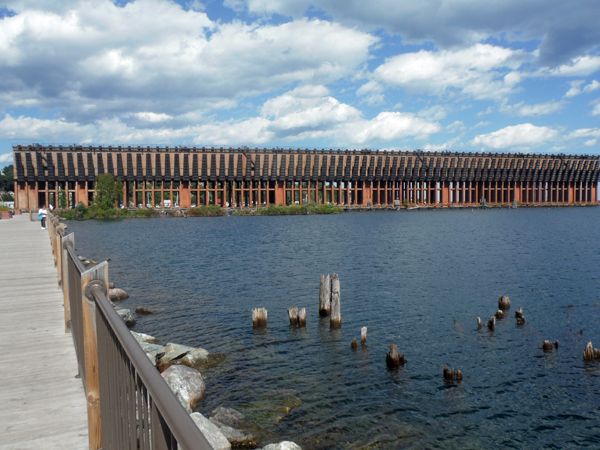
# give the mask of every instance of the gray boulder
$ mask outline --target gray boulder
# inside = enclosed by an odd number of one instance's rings
[[[174,393],[179,394],[192,409],[196,407],[205,397],[205,384],[200,373],[197,370],[184,366],[175,365],[168,368],[161,375]]]
[[[135,311],[137,315],[148,315],[155,314],[159,311],[158,310],[154,309],[151,309],[143,307],[137,307]]]
[[[293,442],[289,441],[284,441],[274,444],[270,444],[262,448],[262,450],[302,450],[300,446],[299,446]]]
[[[114,289],[109,289],[109,299],[112,301],[116,301],[123,300],[129,298],[129,296],[124,290],[117,288],[112,288]]]
[[[210,415],[209,420],[216,425],[225,436],[231,444],[233,448],[255,448],[262,444],[276,441],[276,436],[272,433],[248,420],[244,415],[235,409],[229,408],[219,407]]]
[[[132,328],[136,324],[136,320],[135,319],[131,313],[131,310],[127,309],[117,309],[116,311],[119,316],[123,319],[128,328]]]
[[[175,394],[177,398],[186,411],[187,413],[191,415],[193,411],[192,410],[190,406],[187,402],[183,397],[180,392],[176,392]]]
[[[159,340],[148,335],[142,333],[138,333],[131,331],[132,334],[138,343],[144,351],[154,365],[157,365],[158,359],[164,355],[165,347],[161,345],[154,343]]]
[[[209,352],[204,349],[191,347],[179,344],[169,343],[165,346],[164,352],[166,353],[160,359],[157,364],[160,372],[173,365],[184,365],[199,370],[202,366],[202,362],[209,358]]]
[[[231,450],[231,444],[215,424],[198,412],[193,412],[191,417],[214,450]]]
[[[133,336],[136,340],[137,342],[141,344],[142,342],[154,344],[158,343],[158,338],[151,336],[147,334],[134,332],[135,331],[130,331]]]

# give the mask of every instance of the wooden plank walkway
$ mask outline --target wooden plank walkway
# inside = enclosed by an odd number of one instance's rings
[[[84,450],[88,448],[87,410],[84,391],[81,380],[75,377],[78,372],[75,353],[71,335],[64,332],[63,295],[57,284],[57,277],[47,230],[41,230],[39,221],[30,222],[27,214],[6,220],[0,220],[0,341],[2,345],[0,356],[0,450],[46,450],[61,449]]]

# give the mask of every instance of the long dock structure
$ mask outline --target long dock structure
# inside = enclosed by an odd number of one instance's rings
[[[88,426],[85,395],[78,373],[78,365],[71,335],[65,333],[63,294],[57,285],[57,274],[47,232],[41,229],[36,213],[36,221],[29,222],[29,215],[17,215],[9,220],[0,220],[0,328],[0,339],[4,344],[0,359],[0,440],[0,450],[57,450],[61,449],[84,450],[88,448]]]
[[[441,206],[485,204],[557,204],[598,203],[599,156],[563,155],[351,150],[299,150],[232,148],[15,145],[14,150],[16,209],[35,209],[42,205],[57,205],[59,192],[65,191],[68,208],[81,202],[86,205],[93,201],[96,176],[109,172],[124,182],[123,205],[129,207],[190,207],[214,204],[224,206],[245,206],[312,202],[354,206],[397,206],[405,204]]]

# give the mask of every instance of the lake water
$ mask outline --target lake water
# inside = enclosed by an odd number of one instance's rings
[[[600,207],[349,213],[331,216],[239,217],[68,222],[69,231],[75,231],[77,252],[98,261],[110,258],[110,279],[132,296],[120,306],[160,308],[160,314],[138,317],[135,329],[163,340],[195,346],[226,355],[225,361],[206,372],[207,397],[199,410],[206,415],[219,406],[234,407],[279,436],[307,448],[535,448],[600,447],[600,363],[585,363],[581,355],[589,339],[600,348]],[[338,273],[341,283],[342,328],[331,332],[328,319],[318,318],[319,274]],[[510,296],[512,306],[506,318],[498,322],[494,333],[484,329],[488,318],[495,312],[500,294]],[[387,370],[384,356],[393,342],[409,363],[397,371]],[[288,326],[287,307],[307,308],[307,328],[299,329]],[[269,314],[267,330],[252,330],[251,308],[266,307]],[[444,364],[462,370],[465,379],[458,385],[447,385],[441,375]],[[351,352],[350,340],[360,340],[360,327],[368,326],[367,346]],[[561,342],[558,349],[545,354],[540,348],[544,339]],[[517,327],[513,311],[522,306],[527,323]],[[298,405],[285,416],[280,406]],[[484,328],[477,330],[476,317],[482,317]]]

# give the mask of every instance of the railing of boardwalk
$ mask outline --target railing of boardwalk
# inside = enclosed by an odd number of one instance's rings
[[[49,212],[47,229],[49,233],[58,273],[58,281],[63,290],[64,297],[66,330],[71,331],[87,402],[90,449],[159,450],[212,450],[211,446],[129,331],[108,300],[108,262],[103,262],[91,268],[86,268],[75,253],[73,233],[65,235],[65,227]]]

